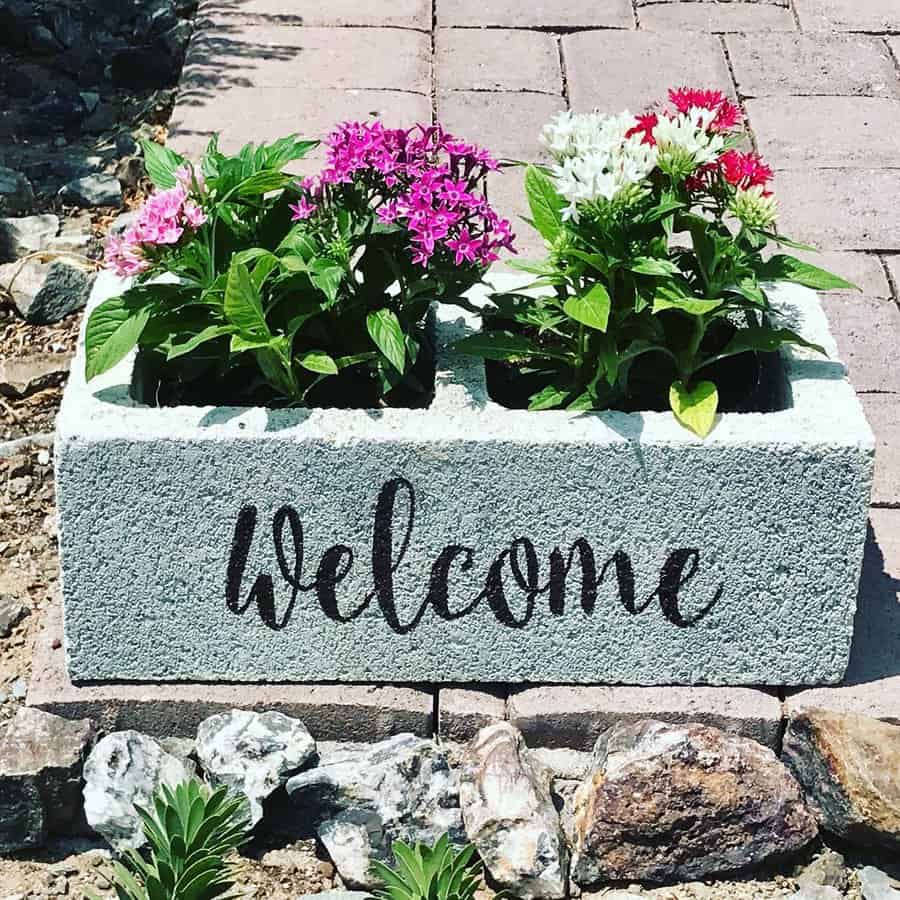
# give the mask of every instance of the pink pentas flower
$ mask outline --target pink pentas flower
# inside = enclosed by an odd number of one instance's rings
[[[303,199],[298,206],[305,215],[315,199],[320,210],[329,204],[340,205],[343,186],[363,192],[380,222],[398,224],[409,232],[409,250],[414,264],[427,267],[434,257],[456,264],[486,264],[501,246],[512,249],[514,237],[510,225],[493,211],[482,192],[485,175],[499,167],[499,162],[486,150],[456,138],[439,125],[421,124],[409,129],[389,129],[377,121],[340,123],[325,140],[326,164],[316,180],[300,183]],[[449,242],[461,241],[464,253]]]
[[[732,149],[725,152],[718,160],[719,166],[725,179],[731,184],[737,187],[746,188],[757,186],[765,187],[774,176],[774,172],[762,159],[758,154],[746,153]]]
[[[292,221],[300,221],[308,219],[316,212],[318,208],[316,204],[312,203],[307,197],[301,197],[296,204],[289,204],[289,207],[293,214]]]
[[[153,252],[158,248],[170,248],[180,243],[185,234],[194,232],[207,221],[207,216],[200,205],[190,198],[191,185],[198,184],[195,171],[185,165],[176,172],[176,186],[153,193],[139,210],[135,223],[119,238],[112,238],[108,241],[105,253],[105,264],[121,277],[132,277],[150,269],[153,263]]]

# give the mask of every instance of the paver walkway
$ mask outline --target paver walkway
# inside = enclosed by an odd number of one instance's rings
[[[182,152],[199,153],[211,131],[222,131],[225,147],[296,131],[318,137],[339,120],[379,114],[391,125],[438,119],[448,127],[504,156],[531,161],[540,157],[536,136],[541,125],[558,109],[638,110],[674,86],[686,84],[724,89],[742,103],[757,146],[776,169],[784,232],[823,248],[821,263],[860,284],[863,294],[829,295],[825,301],[840,346],[880,442],[872,521],[875,538],[867,565],[867,602],[876,612],[878,639],[888,633],[900,647],[900,364],[900,20],[900,0],[432,0],[204,0],[184,71],[170,139]],[[520,171],[497,176],[490,186],[492,200],[512,217],[525,211]],[[859,678],[881,673],[900,677],[900,661],[873,662],[872,653],[861,647],[854,664]],[[539,252],[539,244],[522,224],[520,245],[525,256]]]

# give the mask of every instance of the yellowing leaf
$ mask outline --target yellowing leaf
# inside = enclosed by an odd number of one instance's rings
[[[707,436],[713,428],[718,407],[718,392],[714,383],[707,381],[698,382],[689,392],[682,381],[674,381],[670,389],[670,407],[680,423],[702,438]]]

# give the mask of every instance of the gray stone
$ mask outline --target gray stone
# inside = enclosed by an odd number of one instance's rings
[[[900,849],[900,727],[863,716],[842,714],[824,710],[800,709],[791,714],[784,742],[783,757],[802,785],[823,829],[848,841],[866,847],[879,846],[891,850]]]
[[[137,156],[131,156],[121,160],[116,169],[116,175],[123,190],[135,190],[146,175],[146,171],[143,159]]]
[[[859,570],[864,546],[875,442],[841,366],[807,351],[786,350],[782,356],[794,403],[775,414],[724,414],[707,440],[698,440],[666,413],[547,414],[505,409],[488,400],[483,363],[450,350],[454,341],[477,325],[475,316],[444,305],[437,315],[438,369],[435,398],[428,410],[236,410],[139,406],[130,397],[133,357],[87,385],[81,356],[75,358],[58,422],[57,465],[68,657],[71,676],[77,680],[505,681],[803,684],[840,681],[849,657]],[[287,503],[304,519],[304,567],[312,573],[336,539],[355,554],[334,593],[339,615],[326,615],[309,589],[293,604],[272,541],[271,516]],[[398,621],[392,620],[384,583],[377,602],[371,563],[375,511],[393,509],[397,553],[415,495],[414,531],[391,579]],[[772,293],[805,336],[837,354],[815,294],[791,285]],[[272,577],[278,621],[291,611],[285,627],[273,631],[246,600],[254,582],[264,572]],[[229,606],[222,597],[237,523],[244,537],[251,502],[260,515],[244,566],[233,556]],[[591,548],[596,569],[574,556],[568,578],[558,577],[553,600],[541,591],[553,563],[560,574],[574,542]],[[437,613],[441,577],[426,605],[429,579],[448,569],[447,615]],[[457,614],[503,573],[504,600],[496,587],[465,616]],[[94,303],[121,290],[121,284],[103,272]],[[671,584],[678,571],[678,607],[659,583]],[[281,478],[271,479],[271,454],[279,454]],[[327,579],[318,581],[327,608],[331,603]],[[129,509],[129,529],[121,531],[118,513]],[[324,567],[340,563],[332,549]],[[497,275],[497,285],[522,282]],[[454,561],[442,550],[456,545]]]
[[[472,27],[497,26],[512,28],[561,28],[566,29],[579,27],[634,28],[634,18],[630,0],[563,0],[531,0],[524,4],[515,0],[442,0],[439,14],[441,23],[454,26]]]
[[[866,866],[858,871],[861,892],[863,900],[900,900],[900,889],[895,888],[895,884],[883,871],[871,866]]]
[[[562,780],[580,781],[584,779],[591,767],[593,757],[591,753],[567,748],[536,747],[530,750],[530,754],[552,773],[555,778]]]
[[[13,630],[30,612],[29,608],[8,595],[0,594],[0,638],[8,638]],[[2,388],[2,377],[0,377],[0,388]],[[0,371],[2,371],[2,364],[0,364]]]
[[[19,264],[15,263],[0,267],[0,283],[8,284],[12,281],[12,296],[18,310],[27,321],[37,324],[51,324],[84,307],[90,294],[96,275],[82,265],[65,257],[59,257],[47,262],[36,259],[27,260],[17,272]]]
[[[89,756],[84,768],[84,808],[89,825],[118,850],[141,847],[145,842],[141,821],[134,806],[147,807],[159,786],[164,783],[172,789],[190,777],[191,773],[184,761],[165,752],[157,741],[133,731],[111,733],[100,740]]]
[[[812,860],[794,877],[800,887],[827,887],[843,892],[847,890],[848,884],[848,871],[846,867],[844,857],[839,853],[826,848]]]
[[[83,91],[79,93],[83,102],[86,113],[89,115],[95,111],[100,102],[100,96],[98,93],[90,91]]]
[[[5,167],[0,166],[0,215],[15,215],[28,213],[34,202],[34,193],[30,182],[22,173]]]
[[[568,853],[559,818],[551,796],[551,773],[531,757],[520,732],[506,722],[483,728],[464,751],[459,768],[459,794],[463,820],[468,838],[475,846],[493,881],[523,900],[554,900],[567,896]]]
[[[0,360],[0,395],[23,397],[63,382],[68,374],[72,357],[70,353],[41,353],[37,354]]]
[[[391,843],[398,839],[407,843],[424,842],[432,844],[445,832],[455,844],[464,843],[465,837],[459,805],[458,779],[448,764],[446,753],[433,742],[406,733],[360,750],[349,750],[331,755],[322,765],[293,777],[287,783],[287,790],[303,816],[313,818],[318,822],[317,833],[344,882],[347,886],[369,889],[378,884],[370,868],[374,860],[391,862]]]
[[[45,248],[56,235],[59,228],[59,218],[52,214],[39,215],[0,219],[0,262],[12,261]]]
[[[0,848],[3,852],[41,844],[48,834],[72,833],[79,831],[83,818],[81,811],[81,777],[85,757],[93,741],[93,729],[89,720],[71,721],[23,706],[17,712],[0,739]]]
[[[315,742],[303,722],[276,712],[259,713],[245,710],[234,710],[207,718],[197,729],[196,755],[208,780],[215,786],[224,785],[244,795],[248,801],[251,824],[255,825],[263,817],[263,802],[291,776],[299,772],[315,754]]]
[[[833,887],[809,884],[800,886],[798,891],[788,897],[788,900],[842,900],[844,894]]]
[[[59,196],[63,202],[83,207],[115,206],[120,208],[122,199],[121,185],[116,177],[99,173],[79,177],[69,182],[60,189]]]
[[[816,821],[804,804],[800,786],[772,751],[752,741],[701,725],[672,726],[652,721],[615,726],[597,740],[594,768],[575,795],[573,842],[573,880],[584,886],[607,880],[662,882],[701,879],[717,873],[749,869],[800,850],[817,836]]]

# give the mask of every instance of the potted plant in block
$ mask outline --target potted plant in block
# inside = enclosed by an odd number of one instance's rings
[[[495,294],[485,316],[486,332],[463,340],[458,347],[491,360],[494,388],[499,399],[534,410],[671,409],[680,422],[703,437],[712,429],[717,412],[760,409],[765,400],[766,365],[783,345],[800,345],[824,352],[795,331],[769,299],[769,283],[787,281],[818,289],[853,289],[846,280],[786,254],[764,256],[768,243],[811,250],[776,232],[777,203],[769,187],[774,173],[757,154],[738,149],[747,142],[740,109],[719,92],[684,88],[669,91],[670,107],[639,116],[561,113],[543,130],[542,139],[555,164],[529,167],[525,180],[533,225],[547,242],[548,255],[542,262],[517,264],[538,279],[525,290]]]

